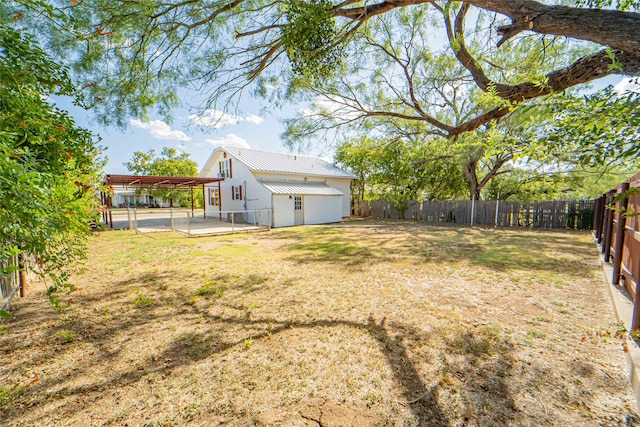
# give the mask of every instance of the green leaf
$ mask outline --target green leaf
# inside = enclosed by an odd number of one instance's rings
[[[14,316],[8,312],[0,309],[0,319],[1,319],[5,320],[14,318]]]

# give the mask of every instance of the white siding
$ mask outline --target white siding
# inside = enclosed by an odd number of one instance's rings
[[[292,173],[269,171],[252,171],[240,160],[228,154],[226,159],[232,159],[232,176],[220,182],[220,188],[221,210],[226,211],[272,209],[273,227],[294,226],[293,194],[282,195],[274,194],[257,180],[278,181],[285,183],[299,183],[307,185],[313,183],[323,183],[342,192],[344,196],[303,196],[304,224],[315,224],[335,222],[340,222],[342,218],[350,216],[351,205],[350,196],[350,178],[325,177]],[[217,177],[219,171],[218,163],[224,159],[224,149],[215,149],[199,175],[203,177]],[[243,186],[243,200],[232,200],[232,187]],[[218,206],[210,206],[206,204],[207,214],[214,214],[218,212]],[[253,221],[251,213],[247,220]],[[211,187],[218,187],[217,183],[211,185]]]
[[[273,195],[273,226],[276,227],[290,226],[294,225],[294,203],[293,198],[289,199],[290,196],[284,195]]]
[[[342,196],[303,196],[304,224],[321,224],[326,223],[341,222],[342,218],[341,212]]]
[[[351,194],[350,189],[351,183],[351,179],[343,179],[327,178],[326,183],[328,185],[335,188],[343,193],[341,207],[342,217],[351,217],[351,201],[350,196]]]
[[[228,156],[232,160],[231,167],[231,176],[220,183],[221,211],[238,211],[271,208],[271,193],[263,186],[256,181],[251,171],[241,162]],[[224,159],[222,151],[214,152],[213,157],[208,161],[209,167],[202,175],[213,176],[217,176],[218,172],[218,162]],[[232,187],[237,187],[242,185],[242,200],[234,200],[232,197]],[[211,213],[215,214],[219,210],[217,206],[211,206],[207,205],[207,213]],[[211,184],[212,187],[217,187],[218,183]],[[249,221],[254,220],[250,214]]]

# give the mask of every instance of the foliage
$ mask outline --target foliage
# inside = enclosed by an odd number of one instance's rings
[[[168,147],[164,147],[158,156],[153,148],[146,153],[138,151],[134,152],[132,159],[123,165],[132,173],[138,175],[167,176],[175,176],[190,177],[197,176],[197,163],[190,159],[189,153],[179,153],[176,149]],[[171,201],[172,206],[174,201],[178,202],[182,206],[190,206],[191,202],[191,194],[184,190],[172,189],[144,189],[149,195]],[[202,206],[202,196],[201,192],[194,192],[194,203],[199,206]]]
[[[34,38],[7,25],[0,24],[0,225],[0,258],[5,259],[26,252],[35,261],[35,272],[49,279],[48,295],[56,307],[58,299],[54,292],[70,287],[67,281],[70,272],[85,253],[84,239],[90,230],[89,223],[97,218],[98,210],[95,188],[99,182],[100,161],[98,159],[99,147],[90,132],[77,126],[72,118],[49,101],[48,96],[78,96],[67,69],[56,63],[40,48]]]
[[[640,144],[640,92],[617,93],[611,86],[600,91],[580,98],[558,97],[547,106],[548,119],[544,127],[544,143],[558,154],[572,157],[581,163],[590,166],[604,164],[628,164],[639,159],[638,145]]]
[[[153,305],[153,300],[138,291],[135,296],[133,300],[134,305],[138,308],[147,308]]]
[[[349,169],[361,178],[353,199],[364,193],[362,170],[373,167],[367,156],[361,157],[349,144],[365,135],[395,144],[399,141],[426,149],[422,159],[440,159],[431,164],[439,168],[429,171],[433,189],[439,185],[452,186],[451,194],[426,194],[426,198],[450,198],[460,194],[456,187],[461,171],[467,182],[469,197],[501,197],[536,198],[555,193],[549,186],[567,189],[563,173],[575,167],[559,164],[571,158],[557,154],[567,147],[565,142],[555,150],[550,150],[540,126],[547,123],[545,102],[528,101],[520,105],[499,121],[469,130],[446,142],[441,139],[447,136],[447,123],[465,123],[469,118],[507,106],[494,84],[481,91],[469,77],[469,70],[458,61],[455,51],[461,46],[451,42],[451,50],[439,50],[433,46],[433,38],[422,30],[439,17],[439,12],[430,13],[423,10],[402,10],[368,22],[365,30],[357,36],[359,46],[348,51],[354,65],[349,74],[338,77],[310,89],[309,101],[313,103],[313,110],[302,110],[296,118],[288,121],[284,138],[290,146],[302,145],[319,138],[338,141],[342,150],[338,150],[339,156],[348,156]],[[535,80],[542,86],[545,74],[569,59],[574,60],[584,53],[584,48],[561,41],[549,42],[543,39],[521,39],[506,51],[493,52],[484,59],[488,62],[505,64],[500,70],[489,68],[490,77],[496,80],[504,78],[513,84],[524,84]],[[477,21],[479,38],[465,40],[469,49],[481,49],[480,42],[489,35],[482,25],[482,15]],[[453,163],[459,165],[447,175],[442,165]],[[398,200],[402,198],[393,192],[376,196]],[[392,188],[397,175],[388,174],[386,183]],[[404,156],[406,149],[398,148],[395,155]],[[395,163],[385,157],[386,165],[390,167]],[[577,99],[568,92],[565,99]]]
[[[636,10],[640,9],[640,0],[577,0],[576,3],[582,6],[586,6],[592,8],[615,8],[622,11]]]
[[[375,140],[364,137],[358,140],[349,140],[339,145],[335,157],[338,164],[358,177],[354,183],[354,200],[373,199],[383,199],[393,201],[398,209],[404,209],[407,200],[440,199],[449,199],[458,197],[464,194],[465,190],[464,176],[460,167],[454,156],[446,149],[447,145],[443,140],[418,143],[405,140]]]
[[[287,22],[282,29],[282,42],[292,68],[294,75],[308,75],[313,80],[320,80],[332,74],[341,59],[342,53],[340,47],[332,43],[336,33],[335,22],[330,13],[332,5],[329,0],[311,0],[307,1],[293,0],[286,0],[284,4]]]
[[[25,388],[18,383],[17,383],[10,387],[11,388],[0,387],[0,408],[5,408],[9,406],[18,397],[25,392]]]
[[[69,58],[90,102],[105,122],[125,123],[127,115],[144,116],[154,107],[166,115],[176,105],[178,86],[196,87],[199,107],[210,108],[222,102],[226,107],[255,82],[256,93],[287,101],[293,99],[313,103],[315,108],[303,110],[297,118],[288,122],[285,138],[292,145],[330,135],[338,142],[357,140],[363,134],[376,140],[395,141],[431,150],[423,158],[439,157],[444,138],[450,139],[446,152],[462,169],[472,195],[479,198],[484,188],[511,194],[526,184],[530,187],[550,181],[531,172],[535,164],[555,165],[556,181],[561,185],[560,173],[577,157],[602,163],[607,158],[630,155],[634,139],[628,147],[607,152],[619,129],[606,133],[597,144],[594,137],[572,150],[565,140],[557,142],[528,130],[523,122],[502,124],[536,104],[535,100],[552,103],[557,94],[608,75],[638,73],[637,31],[628,31],[628,37],[613,37],[616,22],[636,22],[637,0],[574,0],[575,7],[565,7],[562,14],[550,13],[568,2],[526,2],[527,6],[553,23],[544,30],[519,9],[520,2],[423,2],[419,1],[368,3],[307,0],[159,3],[151,1],[87,0],[69,5],[52,0],[15,0],[2,5],[2,11],[32,31],[48,35],[49,47],[62,57]],[[411,169],[403,160],[387,161],[389,182],[383,191],[400,201],[432,184],[413,182],[427,179],[427,175],[404,179]],[[575,134],[587,138],[578,128],[587,122],[584,109],[565,115],[568,124],[576,125]],[[407,147],[390,145],[378,155],[403,156]],[[603,11],[591,10],[588,14],[596,25],[584,25],[584,7],[619,9]],[[490,182],[513,171],[512,180],[502,179],[503,190]],[[539,159],[538,154],[564,153],[559,157]],[[621,113],[632,111],[632,103],[617,110]],[[516,171],[517,162],[531,165]],[[608,99],[603,100],[605,108],[610,108]],[[454,171],[448,178],[457,182]]]
[[[68,343],[74,341],[76,337],[76,335],[73,331],[67,330],[62,330],[58,332],[58,336],[64,341]]]
[[[207,280],[204,285],[198,288],[196,292],[197,295],[202,296],[208,295],[213,292],[216,291],[217,293],[217,289],[215,289],[215,284],[216,284],[215,280]]]
[[[15,17],[19,24],[48,40],[48,48],[72,62],[79,79],[86,87],[87,98],[103,121],[125,125],[127,116],[145,117],[153,107],[166,117],[178,103],[178,87],[193,87],[195,104],[204,109],[220,104],[227,107],[251,86],[258,93],[283,98],[302,91],[312,91],[328,77],[363,79],[359,72],[375,64],[375,57],[352,53],[369,50],[372,43],[394,55],[408,76],[427,77],[423,85],[418,79],[413,89],[428,89],[428,80],[437,80],[447,73],[444,62],[453,59],[453,69],[463,72],[469,89],[458,96],[482,98],[483,109],[443,122],[435,105],[411,115],[414,120],[427,120],[442,133],[452,137],[499,119],[524,100],[541,97],[612,74],[638,73],[637,32],[629,32],[627,37],[611,37],[620,22],[636,23],[637,0],[573,0],[579,7],[565,7],[560,14],[553,9],[568,2],[527,2],[527,6],[550,21],[551,26],[525,25],[529,12],[522,12],[518,2],[426,2],[419,0],[371,3],[318,0],[250,0],[166,3],[151,1],[105,0],[62,1],[58,0],[8,0],[0,8],[0,15]],[[594,8],[616,6],[618,11],[594,11],[584,16],[584,6]],[[409,110],[424,101],[418,94],[405,105]],[[445,40],[451,49],[447,57],[436,55]],[[605,69],[613,54],[620,67]],[[406,26],[413,27],[408,41],[394,37],[407,35]],[[388,82],[394,84],[401,75],[388,75]],[[412,58],[408,63],[401,58],[402,51]],[[427,52],[413,42],[432,47]],[[568,53],[568,46],[582,50]],[[595,25],[583,24],[588,17]]]

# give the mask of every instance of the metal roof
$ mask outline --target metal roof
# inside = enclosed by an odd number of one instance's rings
[[[223,146],[222,149],[243,163],[250,169],[254,171],[296,174],[300,175],[345,178],[356,178],[356,176],[337,167],[323,160],[316,157],[302,156],[294,154],[289,154],[269,152],[243,148],[232,146]]]
[[[282,182],[260,181],[261,184],[274,194],[303,195],[341,196],[344,194],[335,188],[329,186],[322,183],[300,183]]]
[[[104,182],[105,185],[114,186],[139,187],[158,187],[187,188],[215,182],[222,181],[222,178],[209,178],[187,177],[163,176],[148,176],[126,175],[118,175],[106,174]]]

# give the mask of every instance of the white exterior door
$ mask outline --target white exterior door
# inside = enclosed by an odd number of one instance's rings
[[[303,196],[294,196],[294,225],[300,225],[304,224]]]

